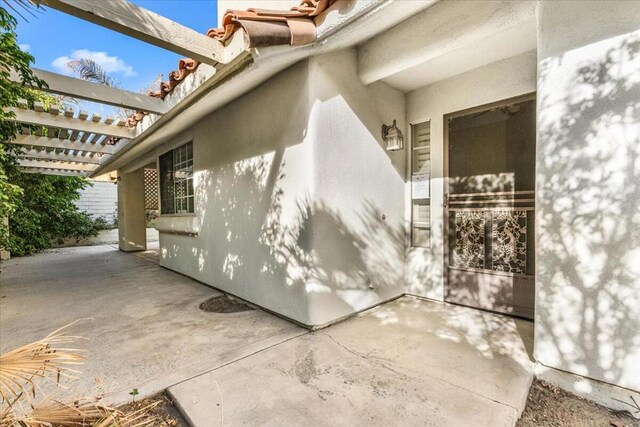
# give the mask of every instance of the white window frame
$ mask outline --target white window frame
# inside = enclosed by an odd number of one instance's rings
[[[158,157],[158,163],[159,177],[158,181],[160,198],[160,216],[190,216],[195,215],[195,194],[193,182],[193,141],[190,141],[164,153]],[[163,188],[163,183],[165,180],[165,172],[162,168],[163,164],[162,158],[167,155],[171,155],[171,184],[173,187],[172,191]],[[173,212],[166,212],[163,200],[169,192],[172,193],[172,204]]]

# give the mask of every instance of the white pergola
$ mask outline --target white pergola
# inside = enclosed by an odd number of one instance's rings
[[[78,176],[88,176],[110,157],[139,135],[140,129],[125,126],[125,120],[112,117],[103,118],[99,115],[51,105],[46,112],[43,104],[36,102],[30,110],[26,101],[22,101],[18,108],[9,109],[15,114],[15,120],[22,124],[22,133],[12,142],[24,147],[20,160],[20,166],[24,172]],[[224,44],[125,0],[99,2],[87,0],[47,0],[42,3],[49,7],[210,65],[220,72],[244,50],[244,46],[238,50],[238,42]],[[156,115],[163,115],[169,112],[171,104],[159,98],[116,88],[101,85],[39,69],[33,69],[34,74],[48,84],[46,92]],[[19,76],[13,72],[10,77],[15,81],[19,81]]]

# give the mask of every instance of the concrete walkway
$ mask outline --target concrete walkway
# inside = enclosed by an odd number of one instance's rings
[[[3,352],[45,336],[53,330],[78,319],[91,318],[75,324],[74,332],[89,339],[81,344],[89,351],[83,377],[61,393],[65,396],[93,395],[99,392],[107,392],[107,403],[118,404],[132,399],[128,393],[136,387],[143,397],[167,388],[179,407],[195,427],[250,425],[298,425],[321,426],[352,425],[383,426],[513,426],[524,407],[534,368],[527,351],[533,335],[532,323],[467,308],[404,297],[317,332],[310,332],[260,310],[228,314],[203,313],[197,306],[219,292],[158,266],[153,251],[131,255],[107,246],[55,249],[36,256],[10,260],[2,265],[0,285],[0,348]]]
[[[103,230],[99,232],[97,236],[78,240],[79,239],[72,238],[64,240],[61,244],[54,244],[54,248],[71,247],[105,245],[117,245],[119,240],[118,228],[113,229]],[[148,243],[153,242],[158,242],[159,234],[155,228],[149,227],[146,230],[146,240]]]
[[[57,249],[33,256],[12,259],[3,263],[0,275],[0,352],[5,352],[44,337],[56,329],[83,318],[72,329],[73,333],[88,339],[77,344],[87,350],[87,362],[80,368],[84,374],[67,389],[56,389],[59,397],[92,396],[101,393],[107,393],[107,402],[116,404],[131,401],[130,391],[137,387],[142,396],[160,391],[171,385],[306,332],[297,326],[260,310],[228,314],[220,314],[201,311],[198,304],[220,293],[215,290],[159,266],[148,255],[138,256],[122,252],[110,246],[93,246]]]
[[[331,327],[293,339],[221,368],[169,388],[170,393],[183,413],[197,427],[224,425],[279,426],[392,426],[513,426],[524,408],[534,369],[524,342],[531,342],[534,330],[531,323],[466,308],[404,297]]]

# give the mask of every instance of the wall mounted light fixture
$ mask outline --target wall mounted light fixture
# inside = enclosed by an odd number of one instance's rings
[[[396,120],[393,120],[392,126],[382,125],[382,136],[383,140],[387,143],[387,151],[393,151],[400,150],[404,148],[404,142],[403,135],[400,129],[396,125]]]

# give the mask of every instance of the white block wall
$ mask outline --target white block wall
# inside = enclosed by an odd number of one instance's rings
[[[76,203],[79,209],[93,216],[93,218],[104,217],[107,222],[111,224],[113,222],[117,207],[117,187],[114,183],[102,181],[98,181],[90,180],[94,186],[88,186],[84,189],[80,191],[80,198]]]

